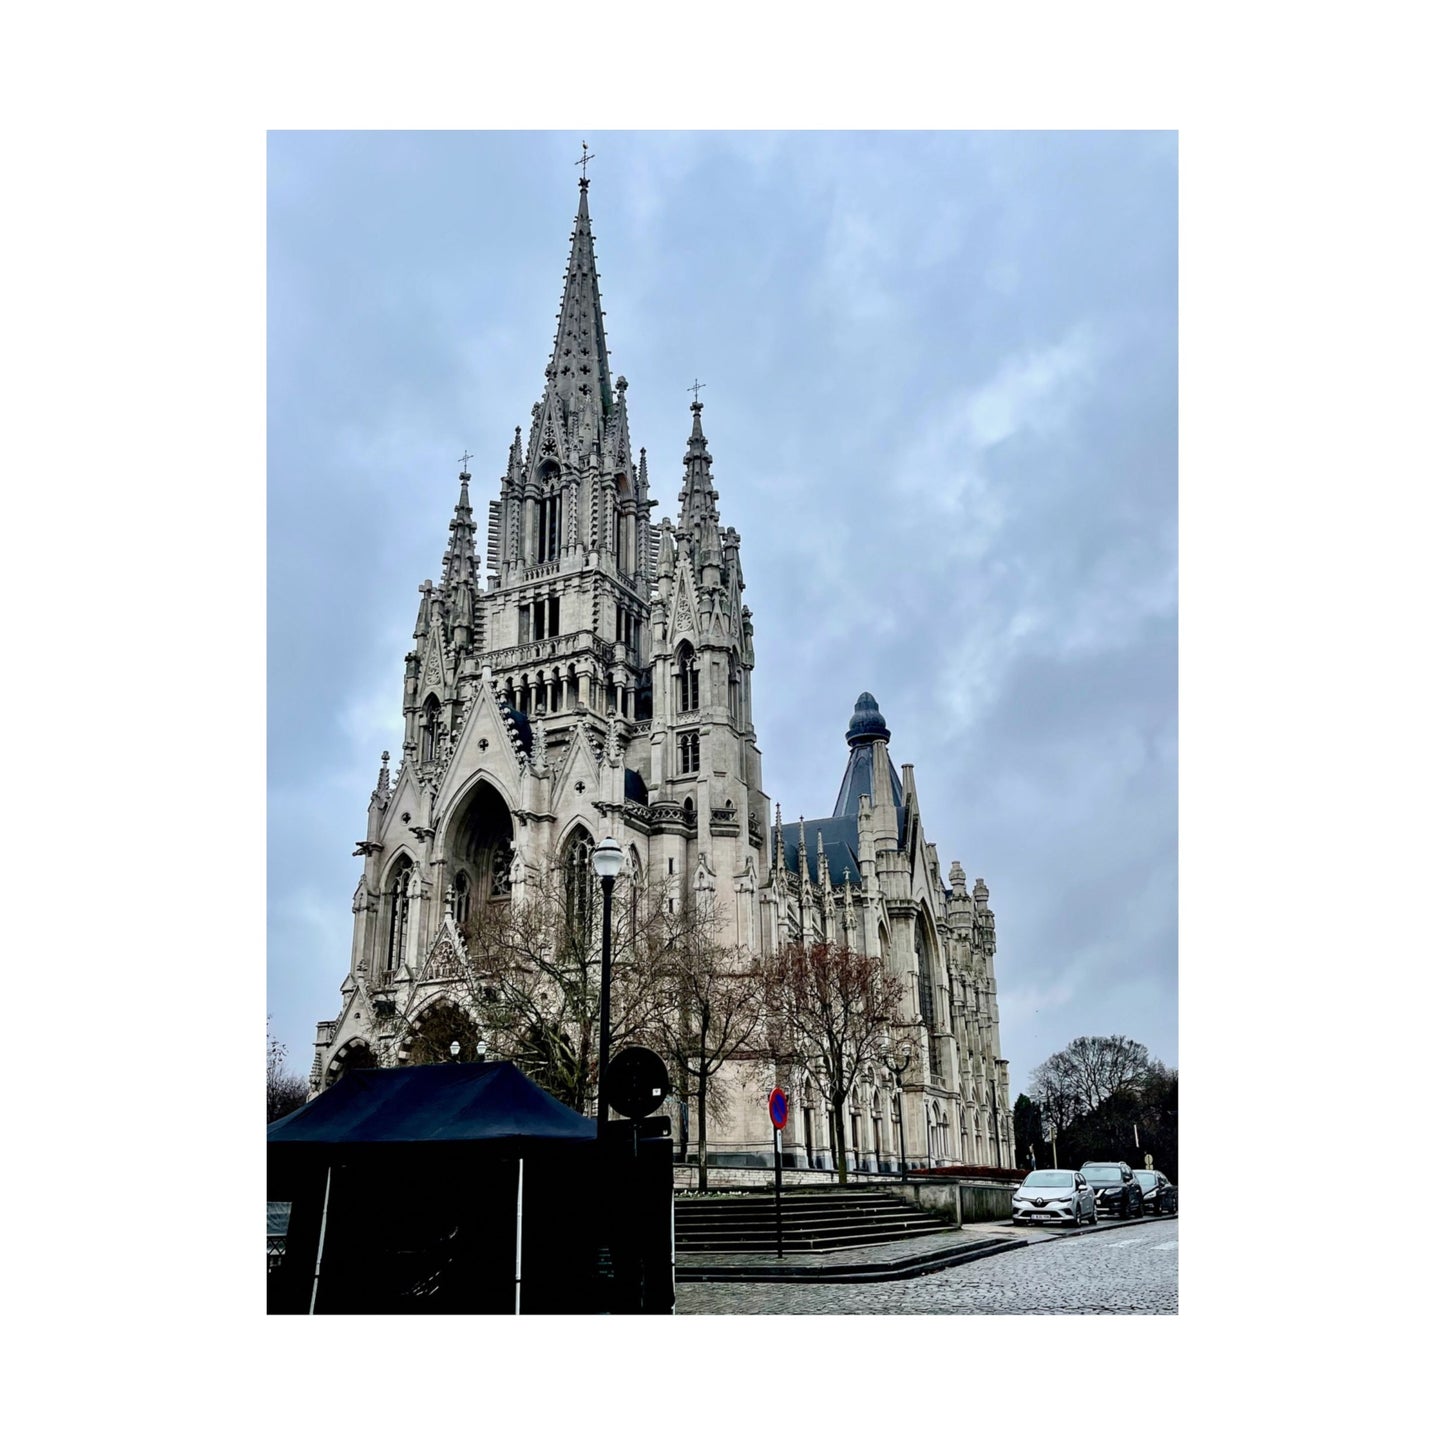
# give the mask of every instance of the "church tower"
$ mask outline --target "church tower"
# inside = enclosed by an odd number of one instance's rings
[[[313,1085],[325,1086],[349,1066],[392,1062],[405,1043],[396,1021],[426,1013],[429,992],[441,997],[463,947],[460,930],[477,902],[519,897],[556,859],[582,859],[609,832],[622,844],[631,869],[681,895],[707,893],[724,943],[758,949],[769,808],[751,716],[752,624],[741,597],[740,536],[721,522],[699,401],[693,400],[677,522],[652,523],[646,452],[632,453],[625,376],[612,377],[584,176],[551,353],[526,438],[515,428],[496,497],[488,501],[485,566],[480,558],[466,457],[437,580],[422,581],[411,649],[403,662],[401,762],[394,775],[385,753],[357,853],[365,862],[355,895],[352,958],[338,1018],[319,1025]]]
[[[944,884],[935,845],[926,840],[912,766],[893,767],[889,729],[872,694],[860,694],[845,734],[848,760],[832,815],[772,826],[752,715],[754,644],[736,530],[724,525],[695,382],[676,516],[653,523],[646,451],[632,452],[625,377],[611,375],[584,175],[551,354],[526,436],[516,427],[495,496],[487,501],[484,561],[465,456],[437,575],[421,582],[411,648],[403,659],[399,766],[384,752],[360,842],[351,957],[337,1017],[319,1024],[312,1086],[323,1088],[350,1067],[420,1061],[439,1039],[478,1042],[481,1031],[454,999],[467,956],[463,932],[474,909],[521,906],[559,869],[565,897],[588,886],[592,848],[608,834],[621,844],[630,876],[656,884],[670,913],[691,904],[717,924],[717,942],[748,958],[826,939],[882,960],[904,988],[906,1016],[895,1030],[909,1062],[870,1069],[851,1093],[844,1139],[825,1137],[823,1102],[803,1069],[788,1083],[799,1103],[780,1143],[789,1165],[826,1170],[845,1149],[855,1171],[893,1172],[906,1149],[910,1165],[1008,1163],[1012,1156],[1008,1063],[999,1053],[994,924],[987,886],[954,863]],[[774,1134],[750,1062],[734,1059],[712,1097],[732,1100],[707,1137],[713,1164],[771,1168]]]

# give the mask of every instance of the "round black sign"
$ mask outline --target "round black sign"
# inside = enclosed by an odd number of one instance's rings
[[[660,1107],[671,1090],[665,1063],[654,1051],[634,1046],[623,1049],[609,1063],[604,1082],[607,1104],[626,1117],[636,1119],[651,1114]]]

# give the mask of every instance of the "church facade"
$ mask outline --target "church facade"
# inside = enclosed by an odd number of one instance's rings
[[[627,379],[610,371],[584,178],[577,212],[554,346],[526,437],[516,428],[497,496],[486,501],[484,562],[465,468],[437,580],[422,582],[412,647],[404,659],[400,764],[385,752],[357,851],[364,865],[353,899],[353,943],[338,1016],[319,1023],[311,1087],[324,1089],[348,1068],[405,1062],[410,1022],[446,997],[471,909],[523,899],[549,860],[585,860],[607,834],[621,843],[630,874],[708,898],[723,943],[750,955],[767,954],[794,940],[832,939],[879,958],[902,980],[912,1025],[898,1042],[913,1060],[901,1079],[880,1068],[855,1088],[843,1141],[852,1169],[887,1173],[898,1169],[900,1116],[909,1165],[1013,1162],[1007,1061],[1000,1056],[992,915],[981,878],[970,887],[956,861],[943,884],[936,847],[925,839],[911,766],[895,769],[879,705],[865,692],[847,726],[843,782],[832,815],[785,825],[762,785],[762,758],[752,718],[753,616],[742,600],[741,537],[722,522],[699,401],[693,400],[676,517],[653,522],[646,449],[634,454],[627,421]],[[726,1125],[709,1128],[709,1159],[719,1164],[772,1166],[766,1087],[734,1087]],[[833,1167],[825,1109],[805,1079],[780,1079],[795,1101],[782,1145],[791,1166]]]

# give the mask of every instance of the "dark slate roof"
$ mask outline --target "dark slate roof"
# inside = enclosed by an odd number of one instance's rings
[[[852,748],[833,813],[834,817],[857,816],[860,795],[866,793],[875,803],[883,801],[873,783],[873,748],[871,742],[858,744]],[[893,804],[901,810],[903,802],[900,778],[890,759],[889,770]]]
[[[503,704],[500,709],[503,715],[510,718],[515,728],[524,750],[530,753],[533,745],[533,731],[529,720],[525,714],[516,708]]]
[[[858,844],[857,820],[856,815],[804,821],[809,877],[817,883],[817,842],[820,831],[823,838],[824,855],[831,884],[839,887],[843,885],[845,869],[856,887],[861,881],[861,872],[857,856]],[[785,824],[783,828],[785,868],[790,872],[798,872],[798,824]]]
[[[646,805],[648,801],[648,792],[647,787],[639,772],[629,768],[625,770],[624,785],[625,799]]]

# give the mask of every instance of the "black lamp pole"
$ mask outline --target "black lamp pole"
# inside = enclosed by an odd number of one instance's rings
[[[603,894],[599,1060],[597,1119],[599,1134],[606,1119],[605,1078],[610,1055],[610,998],[612,947],[612,897],[615,880],[622,867],[623,855],[621,848],[609,835],[593,850],[593,868],[601,883]]]
[[[606,1106],[604,1094],[604,1082],[610,1055],[611,927],[612,897],[615,880],[611,877],[602,877],[601,882],[603,893],[600,1028],[599,1051],[598,1116],[599,1128],[606,1118]]]

